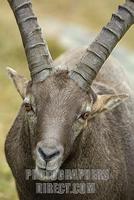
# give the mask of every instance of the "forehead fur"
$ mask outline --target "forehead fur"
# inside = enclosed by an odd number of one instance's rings
[[[88,97],[88,95],[72,80],[68,77],[68,72],[66,71],[60,71],[56,73],[47,78],[45,81],[39,83],[33,84],[31,88],[30,87],[29,92],[33,94],[37,99],[46,97],[52,99],[58,97],[58,96],[62,96],[62,101],[66,99],[72,98],[76,98],[76,97],[80,100],[82,100]]]
[[[86,92],[85,92],[72,80],[68,77],[68,73],[66,72],[59,72],[52,75],[42,82],[34,84],[33,85],[29,87],[28,93],[31,93],[34,97],[37,110],[38,122],[44,122],[39,125],[38,124],[38,129],[43,130],[52,128],[57,129],[55,128],[61,126],[63,127],[68,125],[72,123],[72,122],[81,111],[83,107],[84,104],[85,106],[88,100],[89,102],[89,97]]]

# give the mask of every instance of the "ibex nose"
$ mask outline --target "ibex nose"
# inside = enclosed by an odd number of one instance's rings
[[[60,150],[57,149],[53,147],[38,147],[38,152],[41,158],[45,161],[46,161],[46,162],[51,160],[55,158],[60,155]]]

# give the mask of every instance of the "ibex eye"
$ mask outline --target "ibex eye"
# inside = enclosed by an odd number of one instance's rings
[[[83,113],[80,117],[81,118],[84,120],[86,120],[89,116],[89,112],[87,112]]]
[[[25,108],[27,112],[31,111],[32,109],[32,107],[30,103],[25,103]]]

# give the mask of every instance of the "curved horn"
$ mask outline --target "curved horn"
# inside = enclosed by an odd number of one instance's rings
[[[8,0],[9,3],[11,8],[12,9],[16,19],[21,35],[26,55],[32,80],[35,81],[39,81],[43,80],[48,76],[50,71],[52,67],[52,59],[48,49],[46,41],[44,42],[42,36],[41,30],[38,24],[37,19],[34,14],[32,10],[32,4],[30,0]]]
[[[117,13],[112,15],[111,21],[104,27],[98,36],[94,41],[87,49],[76,69],[70,72],[70,78],[71,78],[78,83],[80,87],[86,90],[88,90],[96,76],[99,71],[106,60],[109,56],[113,49],[119,41],[127,31],[134,22],[134,0],[126,0],[125,4],[121,6],[119,6]]]

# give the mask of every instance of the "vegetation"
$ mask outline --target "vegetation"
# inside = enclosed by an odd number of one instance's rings
[[[6,66],[10,66],[26,76],[29,77],[29,73],[27,67],[27,65],[18,29],[16,25],[15,20],[10,10],[6,0],[0,0],[0,11],[1,15],[0,20],[0,80],[0,135],[0,173],[0,200],[17,200],[17,194],[16,196],[14,181],[9,168],[5,160],[4,153],[4,143],[6,135],[16,115],[18,110],[21,103],[21,99],[15,90],[13,86],[8,78],[6,71]],[[67,21],[82,24],[88,27],[91,26],[94,30],[99,31],[102,26],[106,23],[111,15],[112,11],[116,9],[117,5],[123,1],[121,0],[117,0],[116,2],[112,0],[102,0],[100,1],[96,0],[92,1],[86,0],[55,0],[57,1],[49,0],[39,0],[37,1],[33,0],[35,10],[40,19],[44,18],[45,21],[45,16],[51,16],[56,17],[63,21]],[[49,40],[51,51],[54,57],[58,56],[64,49],[57,44],[54,39]],[[125,37],[122,42],[130,48],[133,48],[134,46],[133,38],[134,30],[131,30]]]

